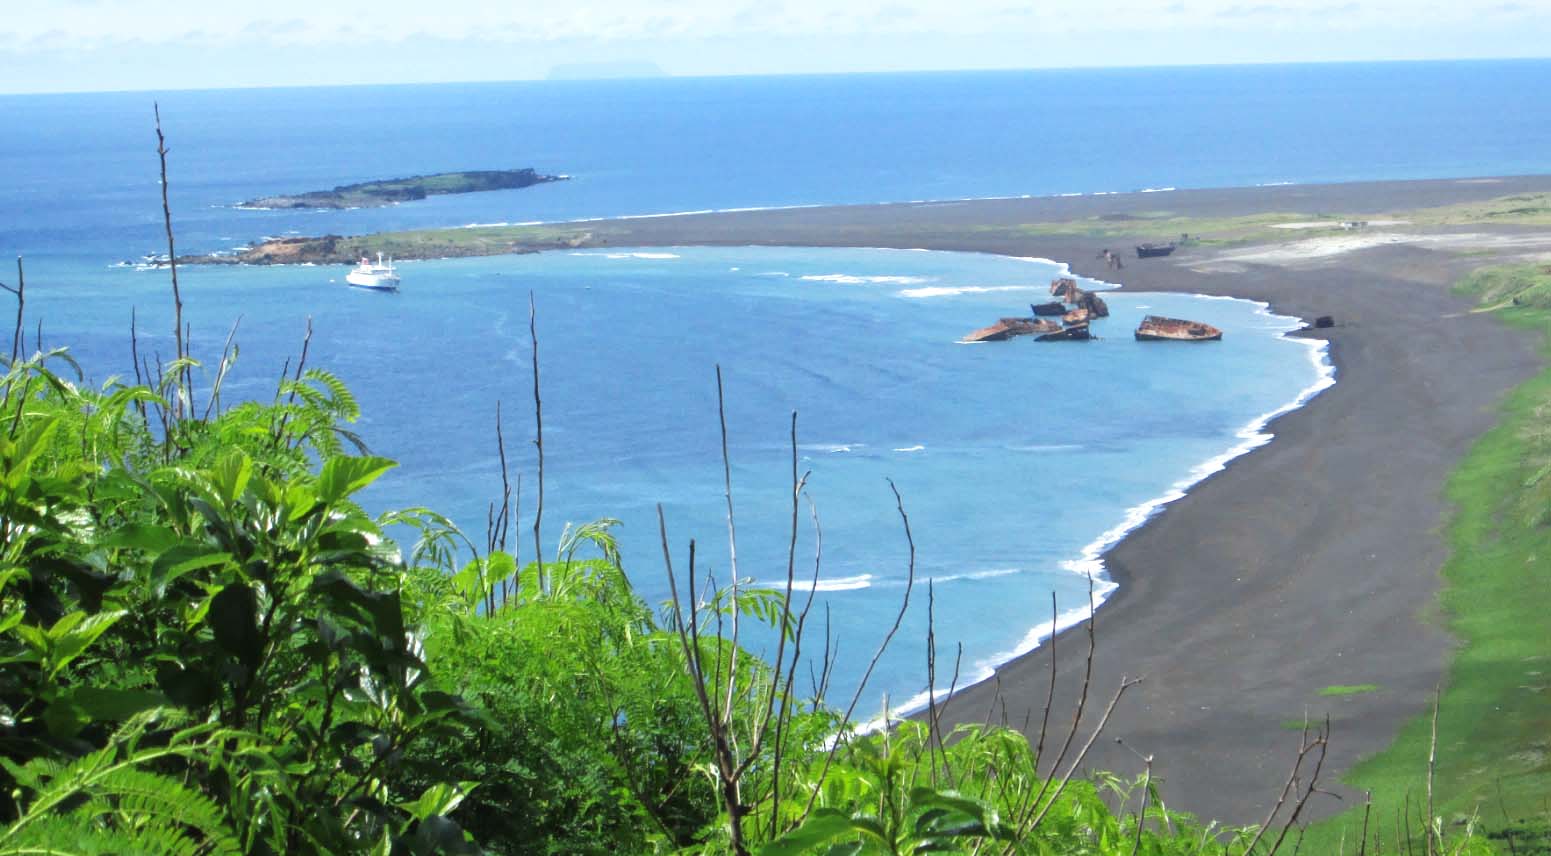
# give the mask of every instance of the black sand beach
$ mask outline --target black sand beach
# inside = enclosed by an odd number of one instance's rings
[[[598,241],[620,246],[732,244],[843,245],[978,251],[1067,260],[1077,273],[1119,282],[1130,290],[1192,292],[1266,300],[1277,312],[1306,318],[1333,314],[1338,326],[1314,334],[1328,339],[1339,382],[1307,406],[1272,423],[1275,441],[1233,462],[1124,540],[1105,557],[1121,590],[1099,613],[1090,725],[1124,676],[1145,678],[1118,707],[1104,738],[1087,766],[1129,774],[1142,771],[1138,753],[1153,755],[1168,805],[1234,824],[1261,822],[1285,782],[1298,741],[1287,720],[1333,716],[1327,784],[1364,756],[1386,746],[1402,721],[1427,709],[1452,644],[1437,614],[1445,479],[1472,441],[1493,424],[1501,396],[1541,368],[1534,338],[1506,328],[1448,290],[1464,271],[1501,260],[1551,253],[1551,229],[1516,226],[1404,227],[1398,239],[1331,253],[1226,259],[1207,246],[1187,246],[1168,258],[1138,260],[1127,250],[1125,270],[1110,272],[1096,256],[1104,247],[1130,247],[1126,239],[1016,234],[1011,226],[1166,209],[1181,216],[1224,217],[1272,211],[1308,213],[1403,210],[1551,190],[1551,176],[1486,180],[1395,182],[789,210],[615,221],[598,230]],[[1036,729],[1048,693],[1049,646],[1003,666],[996,678],[962,693],[946,706],[945,721],[981,722],[993,709],[1017,725],[1031,709]],[[1074,630],[1059,637],[1055,653],[1060,676],[1052,719],[1061,735],[1069,724],[1086,652],[1086,635]],[[1316,694],[1327,685],[1372,683],[1384,691],[1333,700]],[[1327,796],[1309,806],[1315,815],[1344,807]],[[1046,604],[1030,603],[1029,625],[1044,619]],[[950,645],[955,629],[943,625],[938,638]]]

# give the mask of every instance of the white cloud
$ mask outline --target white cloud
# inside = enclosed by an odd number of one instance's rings
[[[184,43],[194,39],[211,43],[261,45],[329,44],[362,38],[361,32],[384,41],[424,38],[458,41],[538,42],[572,40],[605,42],[725,38],[747,36],[789,37],[903,33],[961,35],[1103,31],[1144,21],[1160,29],[1262,27],[1270,23],[1316,30],[1333,25],[1414,25],[1422,15],[1430,28],[1486,19],[1551,16],[1551,0],[1480,0],[1442,4],[1428,11],[1403,0],[1046,0],[1023,3],[994,0],[861,0],[841,4],[828,0],[776,0],[738,4],[717,0],[683,0],[645,3],[632,0],[574,0],[565,4],[476,0],[339,0],[322,5],[314,0],[270,0],[257,4],[220,4],[197,0],[47,0],[9,11],[0,31],[0,47],[33,51],[95,48],[135,41],[151,44]]]

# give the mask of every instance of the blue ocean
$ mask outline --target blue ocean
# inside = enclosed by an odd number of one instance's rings
[[[1104,547],[1227,459],[1267,440],[1262,423],[1331,382],[1321,350],[1283,334],[1297,325],[1250,302],[1118,291],[1105,294],[1113,313],[1088,345],[959,344],[964,333],[1025,308],[1065,269],[1055,261],[893,250],[647,248],[405,263],[402,294],[368,294],[343,286],[343,267],[184,268],[184,294],[197,352],[212,363],[234,323],[242,352],[226,394],[265,397],[312,319],[312,362],[342,376],[361,399],[365,440],[402,465],[367,497],[376,509],[428,504],[479,536],[499,487],[494,416],[500,402],[513,466],[524,478],[521,528],[531,525],[534,462],[528,297],[537,304],[545,409],[547,550],[566,523],[616,517],[628,573],[651,603],[667,596],[654,510],[662,504],[676,553],[696,537],[703,570],[729,575],[714,371],[723,370],[741,575],[767,584],[786,578],[790,512],[790,423],[797,413],[799,461],[823,536],[817,588],[841,652],[836,688],[851,687],[903,598],[909,556],[889,480],[899,488],[915,536],[917,585],[905,625],[875,677],[868,705],[908,706],[925,688],[926,579],[932,580],[942,688],[962,645],[961,686],[1048,633],[1052,592],[1065,622],[1112,589],[1097,558]],[[49,345],[69,345],[95,383],[129,372],[129,314],[138,313],[141,349],[172,351],[167,274],[133,265],[142,254],[164,251],[151,104],[159,100],[171,149],[169,186],[180,253],[229,249],[268,236],[785,206],[1394,178],[1454,177],[1551,172],[1550,62],[1484,62],[561,82],[0,97],[0,254],[26,256],[30,316]],[[569,182],[366,210],[319,212],[239,211],[244,198],[431,171],[524,166],[574,176]],[[1147,346],[1128,334],[1144,313],[1197,318],[1225,329],[1225,341],[1196,347]],[[797,576],[810,579],[819,542],[804,507]]]

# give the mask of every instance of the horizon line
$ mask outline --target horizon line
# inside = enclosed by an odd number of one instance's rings
[[[673,80],[685,81],[760,78],[798,78],[944,74],[983,74],[1129,71],[1231,68],[1311,67],[1322,66],[1462,64],[1551,62],[1551,56],[1510,56],[1506,57],[1454,57],[1419,59],[1275,60],[1256,62],[1192,62],[1125,65],[1087,65],[969,68],[941,68],[706,74],[675,74],[665,70],[659,75],[562,78],[538,77],[443,80],[357,82],[303,84],[247,84],[224,86],[163,88],[159,87],[116,89],[75,89],[16,91],[0,91],[0,97],[37,97],[147,93],[193,93],[352,88],[374,88],[530,84],[571,85],[589,83],[620,83]]]

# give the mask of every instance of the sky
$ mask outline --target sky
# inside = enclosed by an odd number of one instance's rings
[[[603,69],[606,63],[646,64],[673,76],[1246,63],[1551,57],[1551,0],[656,0],[261,0],[0,0],[0,93],[543,79],[559,65]]]

